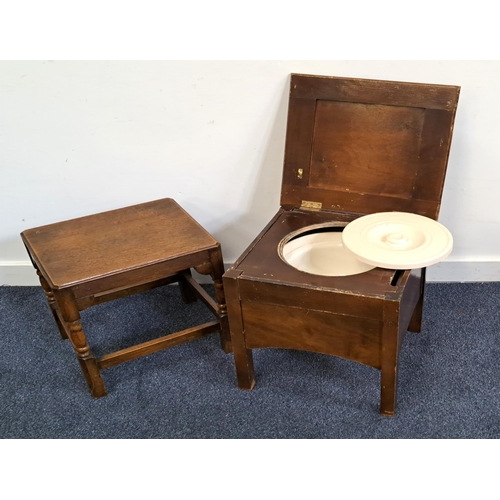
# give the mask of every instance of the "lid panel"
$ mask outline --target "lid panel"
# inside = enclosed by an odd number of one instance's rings
[[[304,201],[322,204],[322,208],[367,214],[379,211],[408,211],[436,219],[438,215],[451,142],[454,121],[460,87],[303,75],[292,75],[290,95],[281,202],[282,206],[301,206]]]
[[[311,148],[314,130],[316,107],[316,100],[312,99],[297,99],[291,97],[289,102],[286,146],[285,151],[285,167],[283,171],[283,186],[288,185],[304,185],[309,176],[309,172]]]
[[[391,105],[409,107],[420,107],[428,109],[441,109],[451,111],[455,109],[458,98],[459,87],[455,86],[365,79],[292,74],[291,81],[291,95],[300,98],[331,100],[341,102],[353,102]]]
[[[436,220],[436,202],[427,200],[419,200],[409,199],[376,195],[372,194],[361,194],[349,192],[298,186],[285,186],[282,192],[282,201],[287,200],[281,205],[288,207],[300,207],[303,201],[316,202],[320,201],[322,210],[348,212],[358,214],[368,214],[376,212],[385,212],[392,211],[413,212]]]
[[[388,196],[411,198],[418,167],[418,154],[425,110],[418,108],[407,108],[395,106],[338,102],[320,100],[317,103],[309,182],[309,186],[363,194],[367,193]]]
[[[445,177],[452,137],[454,114],[446,111],[433,109],[431,110],[426,110],[419,154],[419,166],[416,177],[414,189],[413,198],[423,200],[436,200],[440,202],[442,192],[444,185]]]

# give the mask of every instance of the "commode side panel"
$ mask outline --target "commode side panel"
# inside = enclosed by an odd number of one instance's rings
[[[303,350],[333,355],[362,363],[377,368],[381,367],[380,354],[380,344],[381,322],[359,317],[336,314],[297,307],[281,306],[260,301],[242,301],[243,321],[247,348],[279,348]]]

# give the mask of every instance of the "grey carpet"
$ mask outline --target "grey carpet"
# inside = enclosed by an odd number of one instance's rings
[[[0,438],[9,438],[211,438],[218,439],[241,438],[334,438],[339,439],[362,438],[500,438],[500,283],[430,284],[427,289],[423,329],[420,334],[408,333],[400,359],[398,406],[394,419],[378,415],[379,374],[377,370],[334,357],[304,352],[280,350],[254,350],[257,384],[251,393],[237,389],[232,357],[222,351],[216,334],[105,370],[103,376],[109,395],[95,401],[90,395],[69,342],[61,340],[41,289],[37,287],[0,287]],[[95,307],[82,312],[83,325],[96,356],[210,320],[212,316],[200,302],[187,306],[181,301],[176,286],[169,286]]]

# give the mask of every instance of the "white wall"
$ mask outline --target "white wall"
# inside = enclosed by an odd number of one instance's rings
[[[477,281],[500,280],[500,213],[497,201],[500,195],[500,161],[498,117],[500,113],[500,61],[137,61],[4,61],[0,63],[0,284],[36,284],[35,277],[19,235],[23,229],[164,197],[173,197],[221,242],[227,264],[234,261],[278,209],[283,159],[289,76],[291,72],[458,85],[462,87],[440,218],[454,236],[455,248],[448,260],[429,269],[430,281]]]

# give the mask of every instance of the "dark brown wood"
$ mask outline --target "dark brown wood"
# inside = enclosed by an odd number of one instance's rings
[[[180,278],[178,282],[182,298],[185,303],[188,304],[195,302],[198,298],[192,286],[189,286],[189,283],[187,282],[187,278],[190,278],[193,282],[197,284],[192,278],[191,270],[187,269],[180,273]]]
[[[290,96],[295,98],[325,100],[330,100],[342,102],[355,102],[369,104],[409,107],[418,107],[431,109],[454,110],[457,105],[460,87],[456,86],[430,84],[340,77],[296,74],[291,74]]]
[[[280,210],[226,274],[224,279],[239,388],[250,389],[255,385],[252,348],[280,348],[304,350],[338,356],[380,369],[380,413],[391,417],[395,411],[399,354],[407,329],[420,331],[425,287],[425,269],[395,271],[377,268],[361,274],[343,277],[318,276],[295,270],[281,258],[280,251],[287,239],[313,227],[336,230],[363,214],[385,211],[407,211],[437,219],[439,211],[460,87],[292,74]]]
[[[396,399],[397,393],[397,378],[399,347],[399,341],[398,337],[399,331],[399,311],[400,305],[399,301],[391,301],[389,300],[384,302],[384,312],[382,325],[381,346],[381,390],[380,413],[387,416],[393,416],[395,412]]]
[[[416,213],[433,219],[437,219],[437,214],[440,207],[440,203],[427,200],[418,200],[385,196],[379,196],[368,193],[355,193],[308,187],[290,186],[283,186],[282,197],[281,199],[283,204],[294,206],[300,205],[303,200],[321,201],[323,210],[352,212],[353,211],[359,214],[364,214],[388,211],[400,211]]]
[[[183,273],[183,277],[186,284],[195,297],[199,297],[214,314],[219,315],[218,306],[216,302],[212,298],[194,279],[191,274]]]
[[[241,308],[241,302],[239,298],[238,281],[241,271],[237,271],[230,269],[224,274],[223,281],[227,296],[227,304],[229,325],[231,336],[238,384],[239,388],[249,390],[253,389],[255,382],[254,368],[252,351],[247,348]]]
[[[80,316],[76,300],[70,289],[63,290],[55,290],[54,294],[60,313],[60,320],[73,347],[91,393],[93,397],[98,398],[106,395],[107,392],[103,381],[95,358],[91,352],[84,332],[80,320]]]
[[[286,167],[283,171],[283,185],[290,185],[307,186],[307,181],[309,178],[310,154],[310,148],[313,140],[315,123],[316,99],[295,99],[291,97],[289,104],[289,112],[296,118],[289,122],[286,140],[285,155],[285,161]],[[302,171],[299,176],[299,167]]]
[[[57,304],[55,300],[53,292],[46,280],[37,268],[36,271],[45,294],[50,308],[62,338],[64,340],[68,339],[68,334],[67,336],[66,330],[60,319],[60,315],[57,308]]]
[[[228,353],[232,352],[232,344],[227,314],[227,308],[223,284],[224,264],[220,245],[217,245],[217,247],[210,251],[209,255],[211,266],[211,276],[213,280],[217,306],[217,313],[220,320],[221,330],[221,345],[225,352]]]
[[[167,277],[177,274],[180,270],[192,267],[202,259],[206,258],[208,251],[204,250],[190,255],[183,255],[170,260],[156,263],[135,269],[123,269],[122,272],[107,276],[99,277],[90,281],[76,284],[71,287],[76,298],[79,299],[93,295],[101,294],[103,290],[106,291],[113,289],[128,288],[141,284],[146,284],[151,283],[154,288],[153,283],[161,280]]]
[[[219,243],[193,219],[172,199],[163,199],[48,225],[26,230],[21,234],[35,261],[44,263],[43,270],[52,288],[72,287],[78,283],[93,281],[96,276],[100,278],[120,274],[125,270],[132,270],[214,248]]]
[[[316,224],[341,220],[346,221],[355,219],[353,215],[322,212],[283,211],[279,213],[274,223],[261,237],[259,242],[245,257],[240,259],[236,269],[245,271],[245,275],[257,281],[265,282],[301,285],[305,288],[321,290],[340,290],[342,294],[349,290],[356,294],[361,290],[367,296],[384,297],[386,293],[396,291],[391,284],[395,271],[377,268],[365,274],[345,277],[328,277],[304,273],[291,267],[280,258],[277,248],[281,240],[293,231]]]
[[[220,325],[218,321],[214,321],[195,327],[191,328],[172,334],[127,348],[105,355],[98,359],[97,364],[100,369],[108,368],[133,359],[151,354],[164,349],[176,346],[185,342],[197,339],[220,330]]]
[[[314,143],[311,154],[311,170],[309,181],[310,187],[360,194],[368,194],[378,196],[412,198],[414,181],[418,167],[418,157],[420,142],[420,133],[424,121],[425,111],[420,108],[406,108],[402,107],[328,101],[317,101]]]
[[[419,297],[413,313],[410,320],[408,327],[408,331],[417,333],[421,332],[422,326],[423,311],[423,307],[425,291],[426,274],[426,270],[424,267],[421,271],[419,290]]]
[[[164,199],[26,230],[21,235],[31,260],[38,273],[50,307],[62,337],[70,339],[91,393],[95,397],[103,396],[107,393],[99,370],[148,354],[219,331],[224,351],[231,352],[230,336],[222,282],[223,266],[220,244],[172,199]],[[204,301],[217,317],[216,321],[106,355],[99,359],[93,357],[81,324],[79,311],[92,306],[178,281],[183,299],[188,303],[196,299],[201,289]],[[216,296],[216,302],[191,278],[190,268],[198,268],[213,276]]]
[[[146,291],[150,290],[154,288],[178,282],[180,283],[180,275],[176,274],[162,279],[151,282],[141,284],[134,286],[123,286],[104,292],[98,293],[77,299],[79,311],[81,311],[95,305],[101,304],[110,301],[129,296]]]
[[[298,349],[333,355],[362,363],[380,369],[380,339],[381,321],[377,320],[339,314],[333,314],[328,311],[307,308],[307,315],[302,307],[278,305],[260,301],[245,300],[242,304],[242,315],[245,328],[245,340],[247,349],[260,348],[269,348]],[[321,303],[315,307],[322,307]]]
[[[460,87],[452,86],[300,75],[292,75],[281,202],[282,206],[300,206],[303,200],[321,202],[323,210],[335,210],[365,214],[374,212],[399,210],[417,213],[437,220],[448,159]]]
[[[377,297],[366,294],[356,294],[357,300],[353,301],[351,294],[346,294],[344,290],[326,286],[316,287],[309,287],[299,283],[294,283],[292,279],[286,282],[266,282],[244,273],[238,283],[240,292],[248,301],[264,303],[275,306],[290,306],[290,293],[294,284],[293,292],[295,300],[302,308],[313,311],[326,311],[348,317],[371,319],[382,316],[384,296]]]

